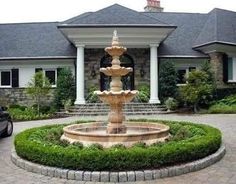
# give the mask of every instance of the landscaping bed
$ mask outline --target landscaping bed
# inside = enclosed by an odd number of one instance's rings
[[[196,160],[207,156],[217,151],[221,144],[221,134],[218,129],[205,125],[195,124],[184,122],[174,122],[153,120],[153,122],[163,123],[170,126],[170,132],[172,136],[166,143],[159,143],[148,146],[142,143],[136,144],[130,148],[126,148],[120,145],[117,145],[111,148],[105,149],[98,145],[93,145],[89,147],[84,147],[79,143],[71,145],[64,141],[60,141],[60,137],[63,132],[62,128],[66,125],[53,125],[30,129],[23,132],[17,135],[14,142],[16,151],[19,156],[27,160],[44,165],[68,169],[94,171],[123,171],[132,170],[153,169],[182,163]],[[143,122],[147,120],[139,120]]]
[[[236,95],[232,95],[228,96],[223,99],[217,101],[212,105],[210,107],[208,111],[208,113],[217,114],[217,113],[228,114],[232,114],[236,113]]]

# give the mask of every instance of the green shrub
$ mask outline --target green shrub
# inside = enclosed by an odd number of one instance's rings
[[[82,149],[84,147],[82,143],[78,142],[74,142],[72,145],[79,149]]]
[[[217,114],[217,113],[228,114],[232,114],[236,113],[236,105],[230,105],[220,104],[216,104],[211,106],[210,105],[210,109],[209,107],[208,113]]]
[[[176,98],[177,94],[178,96],[177,77],[178,79],[177,73],[174,66],[173,62],[165,61],[164,61],[160,63],[160,72],[159,76],[160,90],[160,98],[163,103],[168,97],[171,97]]]
[[[150,98],[150,86],[148,85],[139,85],[141,86],[137,86],[139,87],[137,88],[139,92],[136,98],[137,98],[138,102],[148,102]]]
[[[216,91],[214,97],[215,100],[220,100],[224,98],[228,98],[227,97],[232,95],[232,94],[236,95],[236,88],[223,88],[221,89],[216,89]]]
[[[213,85],[208,83],[208,75],[206,72],[202,71],[197,71],[197,70],[189,73],[189,75],[187,78],[187,83],[186,85],[181,87],[180,89],[180,93],[185,102],[189,103],[189,104],[193,105],[194,109],[194,113],[198,111],[198,107],[201,100],[204,100],[209,98],[209,96],[212,96],[213,92]]]
[[[38,115],[37,108],[37,104],[35,108],[33,107],[28,107],[17,105],[13,105],[15,106],[10,106],[8,109],[8,111],[11,116],[13,120],[19,121],[23,121],[45,119],[52,117],[55,111],[53,108],[47,106],[46,105],[45,110],[43,106],[40,107],[41,111],[40,109],[41,113],[39,114]]]
[[[170,126],[172,132],[178,132],[181,127],[184,126],[190,131],[192,135],[186,139],[178,141],[170,141],[166,143],[143,147],[136,146],[124,149],[123,147],[114,147],[107,149],[101,149],[96,146],[82,148],[77,148],[73,145],[65,146],[67,145],[51,144],[45,136],[52,131],[59,136],[60,128],[62,131],[63,125],[53,125],[30,129],[16,135],[14,142],[16,151],[19,156],[25,159],[33,162],[55,167],[79,170],[102,171],[115,171],[134,170],[156,168],[191,161],[202,158],[217,151],[221,144],[221,134],[219,130],[209,126],[197,124],[178,122],[160,121]],[[161,122],[159,121],[153,121],[154,122]]]
[[[75,99],[75,80],[71,70],[69,69],[71,68],[63,68],[59,71],[57,81],[57,87],[55,90],[55,96],[54,101],[56,108],[63,107],[62,102],[70,99],[72,101],[72,105],[74,103]]]
[[[147,147],[146,143],[142,142],[140,142],[133,144],[132,148],[133,147],[138,147],[143,148]]]
[[[88,94],[86,98],[86,101],[90,103],[96,103],[100,102],[99,97],[98,99],[98,95],[97,95],[93,92],[98,91],[97,87],[94,86],[90,86],[88,89]]]
[[[210,107],[208,111],[208,113],[226,113],[224,114],[229,113],[229,114],[232,113],[236,113],[236,95],[231,95],[227,97],[216,102],[212,105]]]
[[[178,107],[178,103],[177,100],[176,100],[173,98],[169,97],[165,102],[165,104],[168,110],[174,110]]]
[[[221,104],[224,105],[222,104],[227,105],[236,105],[236,95],[231,95],[227,97],[226,97],[223,99],[218,101],[217,104]]]

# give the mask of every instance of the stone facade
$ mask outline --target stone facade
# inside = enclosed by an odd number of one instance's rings
[[[100,87],[100,72],[99,72],[101,60],[105,55],[106,54],[104,50],[105,49],[85,49],[85,93],[86,95],[90,86],[95,86],[99,91]],[[131,56],[134,62],[134,85],[136,90],[139,85],[145,84],[149,85],[150,81],[150,53],[149,49],[128,49],[127,52],[128,55]],[[143,76],[141,74],[142,72]]]
[[[211,53],[209,54],[211,59],[210,60],[212,68],[214,72],[217,86],[220,88],[226,87],[226,86],[223,80],[223,53],[215,52],[216,53]]]
[[[31,97],[25,92],[25,88],[1,88],[0,91],[0,106],[6,106],[10,104],[17,104],[25,106],[30,106],[34,104],[36,104],[35,103],[32,97]],[[43,100],[45,104],[45,105],[49,105],[53,100],[53,97],[54,89],[52,89],[50,95],[49,95]]]
[[[236,86],[235,84],[231,84],[227,83],[224,82],[224,75],[223,71],[224,73],[223,66],[223,57],[224,53],[218,52],[214,52],[209,54],[211,59],[210,60],[212,67],[212,68],[214,72],[217,86],[217,88],[232,88]]]

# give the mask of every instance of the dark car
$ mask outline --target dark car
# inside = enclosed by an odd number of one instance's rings
[[[2,107],[0,107],[0,137],[7,137],[12,135],[13,129],[13,125],[11,117],[7,111],[6,113],[6,108]]]

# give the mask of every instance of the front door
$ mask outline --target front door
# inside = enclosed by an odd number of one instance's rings
[[[133,72],[132,72],[121,78],[123,85],[123,90],[134,90],[134,63],[132,57],[127,54],[125,54],[120,57],[121,65],[123,67],[129,67],[133,68]],[[101,79],[100,81],[101,91],[108,90],[110,89],[111,76],[110,78],[102,73],[101,74]],[[100,66],[102,68],[111,67],[112,56],[106,55],[101,59]]]

